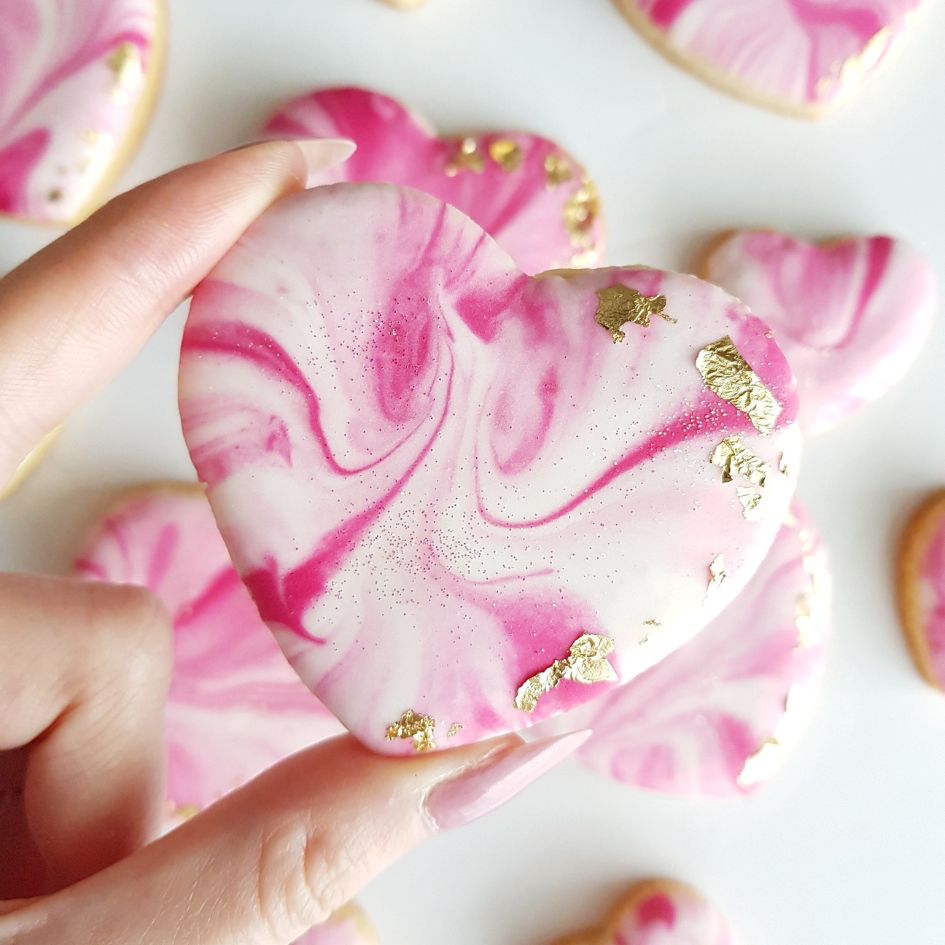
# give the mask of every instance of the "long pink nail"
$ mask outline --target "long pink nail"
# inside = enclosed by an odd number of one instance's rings
[[[460,827],[492,811],[509,801],[524,789],[576,751],[592,734],[586,730],[512,747],[489,756],[480,764],[436,785],[428,794],[424,805],[428,816],[439,831]]]
[[[344,162],[355,152],[357,145],[349,139],[339,138],[337,139],[299,139],[294,141],[302,153],[306,163],[308,174],[307,187],[317,183],[317,177],[322,172]]]

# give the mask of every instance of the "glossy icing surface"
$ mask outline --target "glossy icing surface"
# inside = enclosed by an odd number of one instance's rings
[[[499,132],[459,137],[436,137],[421,118],[397,101],[386,96],[358,88],[339,88],[315,92],[285,104],[270,120],[264,132],[269,137],[345,137],[357,142],[358,150],[350,159],[322,176],[322,181],[384,182],[417,188],[457,207],[490,233],[527,273],[562,267],[597,264],[603,251],[604,235],[597,190],[580,165],[554,142],[525,132]]]
[[[793,492],[798,444],[793,377],[767,329],[733,298],[697,279],[650,269],[613,269],[529,278],[469,218],[421,193],[384,186],[342,184],[289,197],[256,222],[195,293],[183,341],[180,380],[182,422],[189,449],[235,563],[286,653],[307,684],[368,746],[391,754],[463,743],[526,725],[587,701],[618,680],[628,681],[694,634],[737,593],[769,548]],[[761,466],[714,460],[726,444],[740,443]],[[623,342],[614,343],[622,303],[628,303]],[[729,579],[708,584],[722,559]],[[777,470],[782,454],[792,458],[787,473]]]
[[[704,276],[740,298],[771,326],[797,377],[801,408],[800,420],[806,433],[823,432],[882,395],[905,374],[919,353],[933,322],[936,309],[935,274],[927,261],[907,244],[887,237],[851,238],[815,245],[770,231],[741,231],[726,237],[707,257]]]
[[[725,796],[747,792],[775,773],[808,714],[811,691],[820,674],[829,624],[829,579],[825,557],[819,538],[796,505],[760,568],[740,595],[707,627],[684,646],[626,686],[554,723],[561,728],[590,727],[594,732],[577,756],[587,767],[633,787],[684,795]]]
[[[837,103],[882,62],[921,5],[923,0],[619,0],[630,20],[658,45],[684,61],[697,74],[751,100],[782,109],[814,115]]]
[[[652,880],[635,885],[619,904],[603,927],[562,941],[557,945],[736,945],[725,921],[716,908],[695,890],[678,882],[666,880]]]
[[[171,807],[182,816],[199,810],[292,752],[341,731],[341,726],[298,680],[262,621],[231,563],[201,488],[156,486],[135,491],[111,510],[96,528],[77,559],[75,572],[86,579],[142,585],[149,588],[166,606],[174,622],[173,670],[166,717],[168,752],[168,797]]]
[[[71,222],[87,211],[131,145],[146,111],[160,61],[159,38],[162,12],[158,0],[0,0],[0,191],[0,212],[40,221]]]

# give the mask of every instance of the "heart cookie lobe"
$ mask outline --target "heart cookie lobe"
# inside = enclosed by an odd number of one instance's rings
[[[706,257],[702,275],[741,299],[772,328],[797,377],[801,408],[800,422],[806,434],[825,432],[887,392],[911,367],[930,331],[938,302],[935,275],[927,260],[906,243],[883,236],[839,239],[815,245],[772,231],[737,231],[722,238]]]
[[[735,945],[735,941],[723,917],[707,899],[694,889],[677,881],[661,879],[642,882],[632,887],[618,904],[607,921],[599,928],[560,941],[555,945]]]
[[[594,732],[577,756],[585,766],[631,787],[689,796],[737,796],[753,790],[775,774],[806,723],[822,670],[830,619],[830,577],[823,545],[805,513],[795,504],[763,563],[742,592],[709,626],[671,655],[623,687],[549,724],[555,732],[588,727]]]
[[[749,4],[739,0],[616,0],[630,22],[660,51],[704,80],[743,100],[799,117],[818,118],[835,107],[885,60],[926,0],[753,0]]]
[[[425,120],[399,102],[387,96],[359,88],[337,88],[313,92],[287,103],[269,120],[264,133],[271,137],[345,137],[358,143],[358,150],[349,160],[321,176],[320,182],[384,182],[419,189],[459,208],[493,236],[527,274],[560,267],[597,265],[604,250],[604,229],[598,190],[581,165],[554,141],[520,131],[437,137]]]
[[[945,691],[945,491],[940,491],[928,499],[914,514],[903,534],[898,557],[897,593],[900,615],[905,635],[917,667],[929,684]]]
[[[154,101],[163,63],[163,0],[9,0],[3,6],[3,69],[0,73],[0,213],[40,222],[75,223],[96,208],[140,137]]]
[[[269,633],[233,567],[202,489],[197,485],[166,483],[139,487],[118,498],[92,530],[74,564],[75,574],[87,580],[146,586],[164,604],[174,623],[173,666],[166,713],[167,793],[171,823],[200,810],[290,754],[343,731],[337,721],[300,682]]]
[[[182,346],[180,393],[184,434],[228,547],[263,616],[304,681],[369,747],[394,754],[459,744],[522,727],[575,706],[638,674],[693,635],[735,595],[763,558],[790,502],[795,471],[776,472],[777,457],[799,451],[793,377],[767,328],[738,301],[694,277],[635,267],[527,277],[484,231],[460,212],[418,192],[382,185],[339,184],[287,198],[253,225],[195,293]],[[627,320],[622,343],[596,320],[603,292],[618,285],[652,299],[674,319]],[[733,435],[773,469],[763,486],[724,478],[710,460],[722,439]],[[714,579],[709,567],[723,557],[726,580]],[[749,517],[740,488],[759,498]],[[663,623],[657,634],[645,622],[654,615]]]

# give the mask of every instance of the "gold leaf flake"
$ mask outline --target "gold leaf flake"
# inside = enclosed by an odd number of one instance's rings
[[[567,657],[555,661],[546,669],[527,680],[519,689],[515,698],[515,706],[522,711],[530,713],[534,711],[540,699],[559,685],[564,679],[587,685],[603,682],[617,681],[618,676],[606,657],[616,648],[613,640],[602,635],[584,634],[574,641]]]
[[[782,409],[772,394],[740,354],[731,337],[726,336],[702,349],[697,355],[696,365],[707,387],[719,397],[747,415],[757,430],[764,434],[771,432]]]
[[[114,82],[112,90],[112,97],[119,103],[127,102],[132,94],[136,91],[143,81],[143,69],[140,49],[133,43],[127,41],[120,44],[106,61],[106,65],[114,75]]]
[[[54,188],[47,193],[47,199],[51,202],[57,202],[63,199],[63,193],[61,189],[57,187],[58,188]]]
[[[743,514],[745,519],[751,521],[757,521],[760,519],[762,510],[763,494],[752,489],[739,487],[735,492],[743,508]]]
[[[544,167],[548,187],[553,188],[571,180],[573,173],[570,163],[564,156],[556,153],[551,153],[545,158]]]
[[[779,457],[778,464],[778,472],[785,476],[789,476],[790,472],[785,454],[782,452]]]
[[[724,438],[711,455],[711,463],[722,469],[724,483],[732,482],[737,476],[761,488],[765,486],[770,469],[769,465],[762,460],[744,445],[741,436],[734,435]]]
[[[747,759],[737,779],[738,787],[749,788],[767,780],[781,768],[783,751],[781,745],[775,737],[768,737],[761,745],[756,753]]]
[[[795,625],[798,632],[797,648],[807,648],[815,645],[818,641],[815,635],[813,618],[812,620],[813,607],[812,594],[803,592],[795,601]]]
[[[593,230],[597,218],[600,212],[600,200],[596,186],[586,175],[582,180],[581,185],[566,203],[563,210],[564,225],[573,246],[579,249],[589,249],[594,245]]]
[[[725,566],[725,558],[724,554],[717,554],[708,567],[710,578],[707,589],[707,594],[720,587],[727,578],[727,574]]]
[[[459,732],[463,729],[463,725],[455,722],[450,725],[447,735],[448,738],[452,738],[459,734]]]
[[[417,751],[422,752],[433,750],[436,746],[435,736],[436,722],[432,717],[420,714],[409,708],[397,721],[388,726],[386,733],[387,740],[402,739],[408,739],[412,740]]]
[[[447,163],[445,167],[445,173],[451,177],[455,176],[462,170],[467,170],[476,173],[483,173],[485,166],[484,158],[478,149],[478,143],[474,137],[465,137],[459,141],[455,154]]]
[[[507,173],[512,173],[521,167],[523,159],[522,149],[513,141],[505,139],[495,139],[489,146],[489,157]]]
[[[115,147],[115,140],[113,136],[106,132],[102,132],[92,129],[88,129],[82,133],[84,139],[93,149],[103,151],[112,151]]]
[[[170,803],[170,815],[174,818],[181,820],[188,820],[195,816],[200,812],[200,808],[196,805],[192,804],[175,805]]]
[[[648,626],[657,627],[661,626],[661,624],[658,620],[654,619],[649,619],[644,622],[644,625]]]
[[[650,297],[644,295],[634,288],[619,284],[597,291],[599,302],[595,317],[596,322],[610,333],[615,343],[623,341],[626,335],[621,329],[626,323],[632,323],[644,328],[649,328],[652,317],[658,317],[671,323],[677,323],[675,319],[664,312],[668,300],[662,295]]]

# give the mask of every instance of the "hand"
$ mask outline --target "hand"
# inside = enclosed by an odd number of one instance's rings
[[[439,830],[463,824],[503,803],[578,746],[581,734],[525,745],[515,735],[454,751],[397,760],[374,756],[349,737],[324,743],[287,759],[160,840],[148,843],[158,832],[163,808],[163,712],[171,661],[171,629],[159,603],[144,590],[41,577],[0,574],[0,943],[98,945],[174,943],[284,945],[324,919],[390,862]],[[231,152],[169,174],[123,195],[0,281],[0,483],[7,480],[34,446],[125,366],[157,327],[259,214],[282,195],[304,187],[309,173],[330,166],[351,152],[343,142],[270,142]]]

